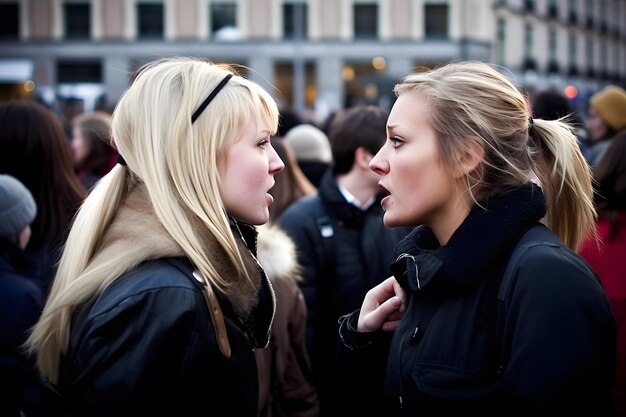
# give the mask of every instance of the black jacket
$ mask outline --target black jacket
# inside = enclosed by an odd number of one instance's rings
[[[232,353],[228,359],[219,350],[214,329],[200,283],[192,277],[193,268],[185,258],[167,258],[146,262],[114,282],[89,306],[76,315],[72,325],[69,350],[62,363],[58,387],[69,416],[140,416],[208,415],[219,409],[222,416],[244,416],[255,417],[258,391],[255,359],[252,346],[239,318],[234,315],[226,299],[220,299]]]
[[[36,415],[44,405],[42,401],[41,388],[33,357],[28,357],[23,345],[30,329],[36,322],[43,308],[44,296],[35,282],[33,263],[26,253],[4,238],[0,238],[0,415],[8,417],[20,415],[20,410],[25,411],[27,416]]]
[[[611,415],[610,390],[614,369],[615,345],[615,324],[605,295],[597,276],[583,260],[564,246],[550,231],[538,223],[545,212],[543,196],[538,188],[530,185],[492,198],[482,204],[487,210],[476,207],[445,246],[440,247],[431,230],[419,227],[398,246],[399,258],[392,266],[395,276],[409,294],[408,308],[395,332],[389,356],[386,381],[389,415],[453,415],[457,414],[522,416],[551,415]],[[351,341],[348,323],[358,317],[358,312],[343,322],[340,331],[344,341]]]
[[[211,293],[202,284],[207,281],[196,273],[182,248],[165,229],[156,215],[145,185],[137,182],[128,192],[99,241],[98,247],[88,266],[93,273],[88,279],[111,281],[84,303],[73,306],[67,344],[60,355],[56,387],[60,393],[62,406],[68,416],[183,416],[206,415],[219,411],[219,415],[257,417],[258,381],[253,349],[267,345],[275,309],[274,296],[270,283],[256,260],[256,232],[253,227],[231,220],[231,228],[246,274],[241,274],[214,235],[197,225],[203,251],[215,272],[229,285],[221,291],[214,287]],[[113,256],[120,260],[113,268],[108,262]]]

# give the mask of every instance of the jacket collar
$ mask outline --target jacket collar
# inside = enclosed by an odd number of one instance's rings
[[[148,260],[171,257],[186,257],[184,251],[165,229],[156,215],[145,185],[139,183],[129,192],[104,236],[102,243],[91,261],[90,269],[106,263],[112,253],[125,252],[127,264],[124,269],[127,271]],[[233,220],[231,224],[241,226],[233,228],[233,232],[238,242],[246,268],[254,279],[254,285],[237,273],[233,264],[213,235],[207,231],[203,236],[202,244],[206,253],[217,272],[228,280],[231,284],[222,296],[230,303],[234,312],[240,317],[248,317],[258,302],[258,292],[261,286],[261,281],[264,277],[261,269],[253,255],[257,235],[252,226],[243,225]]]
[[[505,262],[510,251],[521,235],[540,220],[546,213],[544,196],[539,187],[531,183],[494,195],[474,207],[468,216],[453,234],[447,245],[441,247],[432,230],[425,226],[420,226],[410,233],[398,246],[399,257],[391,266],[391,271],[402,286],[413,291],[437,291],[437,288],[448,289],[456,288],[461,290],[476,285],[481,279],[486,270]]]
[[[327,208],[332,214],[334,218],[344,226],[351,228],[361,228],[364,223],[368,213],[382,210],[379,203],[383,196],[382,193],[376,196],[376,200],[368,208],[364,210],[348,202],[344,197],[338,187],[336,179],[331,169],[328,169],[322,178],[318,190],[319,196]]]

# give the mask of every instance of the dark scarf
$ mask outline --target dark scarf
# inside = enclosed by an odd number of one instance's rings
[[[453,234],[446,246],[441,246],[431,229],[426,226],[419,226],[397,245],[397,252],[400,257],[391,266],[392,273],[403,286],[415,290],[431,291],[429,285],[431,281],[439,282],[435,287],[449,290],[469,288],[477,284],[483,276],[483,272],[505,262],[514,246],[523,233],[539,222],[546,212],[545,201],[542,191],[537,185],[529,184],[491,196],[474,207],[464,221]]]

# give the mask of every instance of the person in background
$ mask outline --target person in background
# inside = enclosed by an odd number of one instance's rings
[[[31,276],[33,267],[28,255],[23,250],[27,245],[31,231],[30,226],[36,215],[36,203],[27,188],[15,178],[7,175],[0,175],[0,415],[7,417],[19,417],[21,412],[26,416],[41,415],[41,401],[39,380],[33,358],[26,355],[22,345],[26,341],[28,332],[38,319],[43,307],[44,299],[43,295]]]
[[[99,179],[111,170],[117,161],[117,151],[110,145],[110,131],[111,117],[108,113],[97,111],[99,112],[85,113],[76,116],[72,122],[73,127],[72,132],[71,146],[76,173],[83,186],[88,190],[92,188]]]
[[[80,208],[67,239],[52,289],[41,316],[27,342],[30,352],[35,353],[40,374],[59,391],[66,416],[202,416],[215,413],[221,416],[258,417],[258,377],[253,349],[267,346],[275,309],[274,297],[270,282],[256,260],[256,233],[253,226],[267,222],[272,198],[268,192],[284,165],[269,142],[279,123],[276,102],[260,86],[234,73],[229,65],[219,65],[200,59],[175,57],[151,62],[140,69],[119,101],[112,117],[112,138],[121,158],[118,164],[99,181]]]
[[[377,184],[379,177],[368,168],[369,161],[386,141],[385,126],[387,111],[377,106],[357,106],[340,112],[334,119],[330,129],[330,141],[334,163],[321,180],[317,194],[301,199],[291,205],[278,219],[278,224],[294,239],[298,253],[298,260],[303,269],[303,280],[300,285],[307,304],[307,344],[320,401],[320,416],[365,415],[376,415],[382,386],[376,372],[384,373],[384,361],[374,362],[370,368],[337,362],[337,319],[358,307],[368,289],[379,283],[389,275],[388,266],[393,259],[394,246],[408,233],[409,229],[387,229],[382,222],[383,211],[379,203],[383,196]],[[360,399],[356,404],[354,398]]]
[[[296,249],[292,240],[277,226],[269,223],[258,227],[258,260],[271,282],[276,296],[276,312],[272,326],[269,346],[264,349],[255,349],[255,353],[259,375],[259,417],[317,417],[319,413],[319,403],[316,392],[305,342],[306,324],[306,305],[298,284],[301,280],[301,271],[297,261]],[[269,191],[273,193],[276,185]],[[279,141],[273,139],[274,144]]]
[[[308,179],[315,187],[319,187],[321,179],[332,163],[332,154],[328,136],[318,128],[310,124],[301,124],[290,129],[284,137],[284,141],[293,149],[298,164],[302,171]]]
[[[626,417],[626,255],[626,129],[613,138],[605,154],[593,170],[596,188],[596,203],[598,210],[598,216],[596,227],[600,242],[589,238],[581,250],[581,255],[594,269],[598,273],[608,296],[617,325],[617,341],[616,376],[613,394],[615,405],[616,416]],[[626,112],[623,117],[626,124]]]
[[[294,243],[274,222],[286,208],[299,199],[316,192],[315,188],[302,173],[289,146],[280,137],[274,137],[271,143],[285,165],[284,170],[275,175],[275,183],[270,192],[274,199],[270,209],[270,223],[258,228],[258,260],[272,283],[276,297],[276,311],[269,346],[265,349],[256,349],[255,353],[259,375],[259,412],[261,417],[317,417],[319,413],[319,403],[313,381],[305,339],[306,327],[306,305],[299,284],[302,280]]]
[[[59,119],[61,122],[67,141],[71,141],[73,127],[72,122],[74,118],[81,114],[85,112],[85,104],[83,99],[78,97],[65,97],[60,100],[60,112]]]
[[[587,133],[579,116],[571,107],[567,97],[559,91],[552,89],[547,89],[539,92],[532,96],[531,107],[533,118],[547,120],[557,120],[561,119],[574,128],[574,132],[579,142],[583,155],[587,155],[590,145]]]
[[[280,110],[279,127],[278,126],[277,136],[284,137],[290,129],[303,123],[302,119],[295,111],[284,109]]]
[[[49,288],[54,275],[62,246],[74,214],[85,197],[85,190],[75,175],[67,139],[60,122],[54,113],[36,101],[9,101],[0,103],[0,172],[13,176],[25,185],[33,196],[37,205],[37,215],[31,227],[33,233],[25,250],[35,261],[35,276],[44,295],[48,294]]]
[[[314,185],[310,182],[299,167],[292,149],[282,138],[278,137],[273,139],[272,143],[277,153],[285,165],[284,170],[275,176],[276,183],[270,191],[275,199],[270,210],[270,219],[274,222],[283,212],[287,208],[296,201],[305,196],[315,194],[317,190]]]
[[[384,222],[387,227],[418,226],[396,247],[397,260],[391,264],[392,276],[368,292],[359,310],[340,318],[339,335],[343,349],[365,352],[377,345],[380,333],[393,332],[385,377],[387,416],[421,416],[466,415],[499,416],[612,415],[611,394],[615,362],[615,323],[606,294],[595,272],[576,253],[584,237],[593,232],[595,214],[591,173],[570,126],[558,121],[533,119],[523,95],[509,80],[486,63],[460,61],[426,72],[412,73],[394,88],[398,97],[387,120],[387,142],[369,163],[372,170],[380,175],[379,185],[384,191]]]
[[[602,90],[595,94],[590,99],[590,112],[587,121],[587,128],[591,145],[586,156],[589,163],[594,168],[600,161],[616,135],[623,133],[626,129],[626,91],[620,87],[616,86],[607,86]]]

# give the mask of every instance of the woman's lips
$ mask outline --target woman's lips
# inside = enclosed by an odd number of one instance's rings
[[[379,185],[379,186],[386,195],[383,199],[382,199],[380,204],[384,207],[385,203],[390,199],[391,194],[385,187],[380,184]]]

